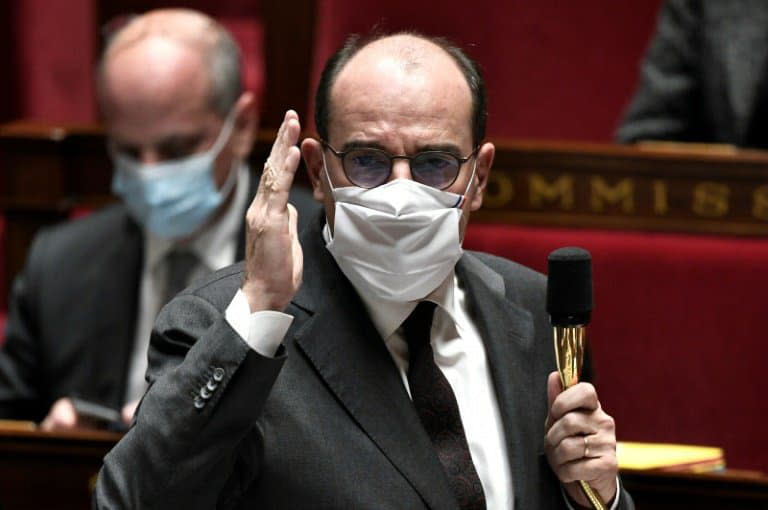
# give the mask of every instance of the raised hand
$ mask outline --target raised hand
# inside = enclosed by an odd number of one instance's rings
[[[583,507],[591,507],[578,486],[577,480],[587,481],[592,488],[597,491],[605,503],[612,501],[616,494],[618,468],[616,454],[615,424],[613,418],[604,412],[600,405],[595,387],[588,383],[579,383],[563,391],[558,372],[552,372],[548,379],[548,390],[549,414],[546,421],[545,450],[550,465],[572,499]]]
[[[251,312],[266,310],[284,310],[300,286],[303,267],[303,256],[297,234],[297,213],[294,207],[288,203],[289,193],[300,159],[300,152],[297,144],[300,131],[300,126],[297,114],[289,109],[285,116],[266,162],[257,192],[246,214],[246,250],[245,275],[242,289],[248,301]]]

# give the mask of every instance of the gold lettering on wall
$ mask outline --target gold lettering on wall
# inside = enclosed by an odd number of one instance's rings
[[[604,211],[606,203],[611,204],[615,204],[620,203],[622,212],[629,214],[634,212],[634,181],[628,178],[620,180],[616,185],[610,186],[601,176],[593,176],[590,180],[591,187],[590,200],[591,209],[595,212],[600,212]]]
[[[486,191],[483,197],[483,206],[490,208],[501,208],[507,206],[512,200],[514,196],[514,184],[511,178],[505,173],[498,171],[489,173]]]
[[[726,215],[729,209],[729,196],[730,192],[729,188],[725,185],[712,182],[702,182],[695,185],[693,192],[693,201],[692,208],[694,213],[700,216],[713,217],[720,217]]]
[[[666,215],[669,210],[667,185],[665,181],[656,179],[657,180],[653,180],[653,210],[656,215]]]
[[[764,185],[755,189],[753,193],[753,200],[752,213],[755,218],[762,220],[768,220],[768,186]]]
[[[552,182],[547,181],[542,175],[532,172],[529,176],[529,205],[535,208],[538,208],[559,202],[560,208],[564,210],[571,210],[574,205],[574,184],[573,177],[569,175],[561,175]]]

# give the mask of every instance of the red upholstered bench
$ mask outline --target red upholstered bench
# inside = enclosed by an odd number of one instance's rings
[[[593,348],[597,384],[603,406],[616,418],[618,439],[627,440],[708,444],[724,447],[728,467],[768,470],[768,445],[764,442],[762,420],[768,413],[764,362],[768,349],[762,331],[766,303],[765,290],[768,286],[768,240],[651,233],[539,228],[508,225],[472,224],[468,231],[464,247],[498,254],[544,272],[548,253],[561,246],[581,246],[592,252],[596,309],[588,333]]]

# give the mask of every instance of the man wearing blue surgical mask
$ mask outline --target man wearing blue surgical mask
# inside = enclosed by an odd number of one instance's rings
[[[122,201],[81,220],[41,232],[33,243],[25,270],[16,280],[11,298],[6,342],[0,354],[0,417],[40,421],[45,429],[97,426],[86,416],[89,404],[97,404],[113,410],[126,424],[145,389],[146,351],[152,324],[163,303],[193,280],[244,257],[243,214],[254,192],[257,179],[251,176],[245,161],[252,148],[257,122],[256,101],[252,92],[242,90],[239,49],[229,33],[215,21],[196,11],[166,8],[133,18],[108,41],[97,70],[97,90],[114,169],[112,189]],[[291,195],[300,210],[317,209],[308,190]]]
[[[596,389],[585,381],[563,391],[558,378],[545,302],[545,276],[492,255],[462,251],[461,244],[470,213],[481,206],[495,152],[494,145],[484,140],[486,105],[484,85],[475,62],[445,40],[404,33],[361,40],[354,37],[328,61],[321,76],[315,102],[318,139],[305,139],[297,149],[300,127],[296,112],[287,111],[247,216],[247,260],[222,270],[175,297],[157,318],[149,351],[151,383],[131,429],[107,456],[96,486],[94,508],[167,507],[194,508],[515,509],[560,510],[589,505],[575,481],[588,480],[608,508],[630,510],[633,501],[618,483],[613,419],[600,407]],[[301,153],[323,212],[299,237],[295,210],[287,201]]]

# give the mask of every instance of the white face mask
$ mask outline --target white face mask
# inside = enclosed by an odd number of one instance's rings
[[[475,167],[464,195],[441,191],[408,179],[398,179],[371,189],[360,188],[355,186],[334,188],[325,169],[335,202],[335,219],[332,239],[326,246],[345,275],[359,292],[367,292],[383,299],[401,302],[423,299],[443,282],[462,255],[459,227],[465,196],[474,178]]]

